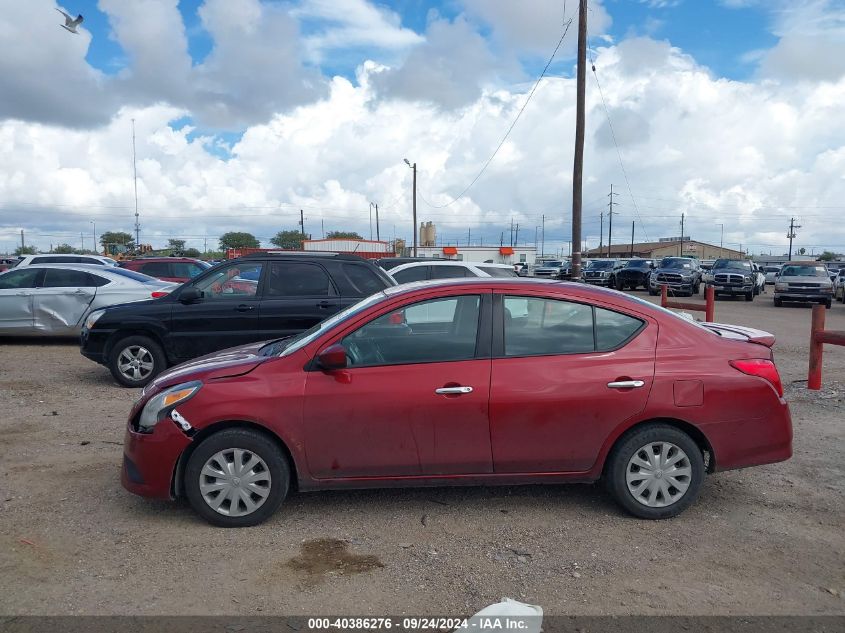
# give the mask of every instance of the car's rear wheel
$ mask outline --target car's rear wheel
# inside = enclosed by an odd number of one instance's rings
[[[248,429],[234,428],[217,432],[203,441],[190,456],[184,475],[184,490],[193,509],[208,522],[221,527],[244,527],[256,525],[266,520],[276,511],[286,497],[290,483],[290,467],[285,456],[276,444],[264,434]]]
[[[830,309],[832,306],[832,299],[827,299],[824,303],[826,309]]]
[[[658,291],[649,287],[649,295],[652,296],[656,296],[659,294]]]
[[[144,387],[166,368],[167,363],[165,355],[160,345],[148,336],[136,335],[121,339],[113,346],[109,356],[108,366],[113,376],[121,385],[129,387]]]
[[[623,280],[618,278],[616,280],[616,289],[622,292],[625,288],[625,284]]]
[[[774,298],[773,300],[775,308],[776,307],[781,307],[782,305],[782,299],[778,298]]]
[[[674,427],[664,424],[656,423],[640,427],[626,435],[619,441],[610,454],[606,472],[608,488],[618,503],[631,514],[644,519],[663,519],[677,516],[693,503],[699,495],[705,472],[702,452],[689,435]]]
[[[745,293],[745,300],[748,301],[753,301],[754,299],[755,293],[752,291],[750,292]]]

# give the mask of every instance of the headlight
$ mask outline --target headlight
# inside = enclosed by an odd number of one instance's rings
[[[178,404],[182,403],[191,398],[202,386],[201,381],[193,381],[168,388],[150,399],[144,407],[139,420],[139,430],[148,432]]]
[[[94,312],[90,313],[85,322],[84,327],[89,330],[93,328],[94,324],[105,314],[105,310],[95,310]]]
[[[786,283],[776,283],[775,286],[775,291],[786,291],[788,288],[788,284]]]
[[[746,275],[744,278],[745,283],[750,283],[752,281],[751,277]]]

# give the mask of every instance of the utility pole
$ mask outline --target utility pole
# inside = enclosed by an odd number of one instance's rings
[[[135,210],[135,228],[136,238],[135,242],[137,250],[140,245],[139,230],[140,232],[138,204],[137,181],[136,156],[135,133],[135,120],[133,117],[132,122],[132,140],[133,162],[133,176],[134,188]]]
[[[82,232],[80,232],[81,248],[80,250],[84,252],[84,237]]]
[[[789,242],[789,255],[788,260],[791,261],[792,257],[793,244],[793,240],[797,235],[794,230],[802,227],[794,224],[795,219],[791,217],[789,231],[787,235]]]
[[[24,231],[22,228],[21,233],[21,246],[22,252],[25,248],[25,244]]]
[[[468,228],[468,237],[467,246],[470,246],[471,242],[471,228]]]
[[[369,208],[369,238],[372,242],[373,233],[372,214],[373,207],[372,203],[370,203]]]
[[[679,247],[679,256],[683,256],[683,251],[684,229],[684,213],[682,213],[680,226],[681,226],[681,236]]]
[[[510,246],[513,247],[514,243],[513,235],[514,227],[513,218],[511,218],[510,225]]]
[[[544,247],[544,240],[545,226],[544,228],[545,222],[545,218],[544,213],[541,217],[541,255],[544,255],[545,252]]]
[[[598,253],[599,257],[601,256],[603,249],[602,238],[603,240],[603,219],[604,213],[600,211],[600,240],[598,248]]]
[[[305,239],[306,239],[304,227],[304,213],[302,209],[300,209],[300,218],[301,232],[303,243]],[[304,243],[303,245],[303,251],[304,249]]]
[[[632,221],[631,243],[631,248],[630,255],[632,259],[634,256],[634,250],[635,228],[635,221]]]
[[[413,195],[412,204],[413,226],[413,257],[417,257],[418,232],[417,223],[417,197],[416,193],[417,189],[417,165],[415,161],[412,165],[406,157],[404,161],[413,171]]]
[[[573,168],[572,232],[571,236],[573,248],[577,247],[579,250],[572,253],[572,263],[571,274],[573,282],[581,279],[581,239],[583,158],[585,126],[585,102],[587,27],[587,0],[579,0],[579,14],[577,64],[576,123],[575,146]]]
[[[609,220],[608,238],[607,257],[610,258],[611,256],[612,232],[612,218],[615,213],[613,210],[614,205],[619,205],[614,200],[614,196],[618,196],[619,194],[613,192],[613,185],[611,182],[610,189],[610,193],[608,194],[609,200],[608,204],[609,208],[608,214]]]
[[[502,230],[500,237],[500,247],[503,246],[504,240],[504,233]]]
[[[515,232],[514,241],[512,245],[514,246],[518,244],[518,242],[519,224],[517,223],[515,228]]]
[[[719,257],[722,258],[723,256],[723,249],[724,227],[724,223],[720,223],[721,233],[720,238]]]
[[[96,227],[96,225],[95,220],[91,220],[93,236],[93,250],[98,253],[97,248]]]
[[[204,240],[204,253],[207,253],[207,237],[205,237]]]
[[[380,240],[379,219],[378,206],[377,202],[376,204],[375,202],[376,222],[376,237],[377,241],[381,241]]]

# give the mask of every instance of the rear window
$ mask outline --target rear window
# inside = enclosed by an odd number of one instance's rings
[[[385,288],[388,284],[368,267],[363,265],[343,263],[341,267],[351,285],[362,296],[368,296]]]
[[[414,266],[393,273],[392,275],[396,281],[400,284],[424,280],[427,278],[427,272],[428,266]]]
[[[150,276],[127,269],[116,267],[108,267],[108,273],[124,277],[143,283],[158,283],[159,280]]]
[[[478,266],[479,269],[488,274],[492,277],[503,278],[507,278],[518,277],[517,272],[512,268],[487,267],[483,266]]]
[[[431,266],[431,279],[443,279],[454,278],[475,277],[476,275],[468,269],[462,266]]]

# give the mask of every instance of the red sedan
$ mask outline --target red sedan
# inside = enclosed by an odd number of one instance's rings
[[[135,494],[163,498],[185,495],[196,512],[220,526],[248,526],[264,521],[281,505],[290,488],[305,490],[367,487],[590,482],[603,479],[621,507],[640,518],[659,519],[677,515],[696,500],[706,473],[782,461],[791,457],[792,423],[771,349],[775,338],[765,332],[733,326],[695,323],[642,300],[613,291],[579,284],[524,280],[488,279],[427,282],[398,286],[372,296],[293,338],[232,349],[173,368],[148,386],[128,417],[122,483]]]

